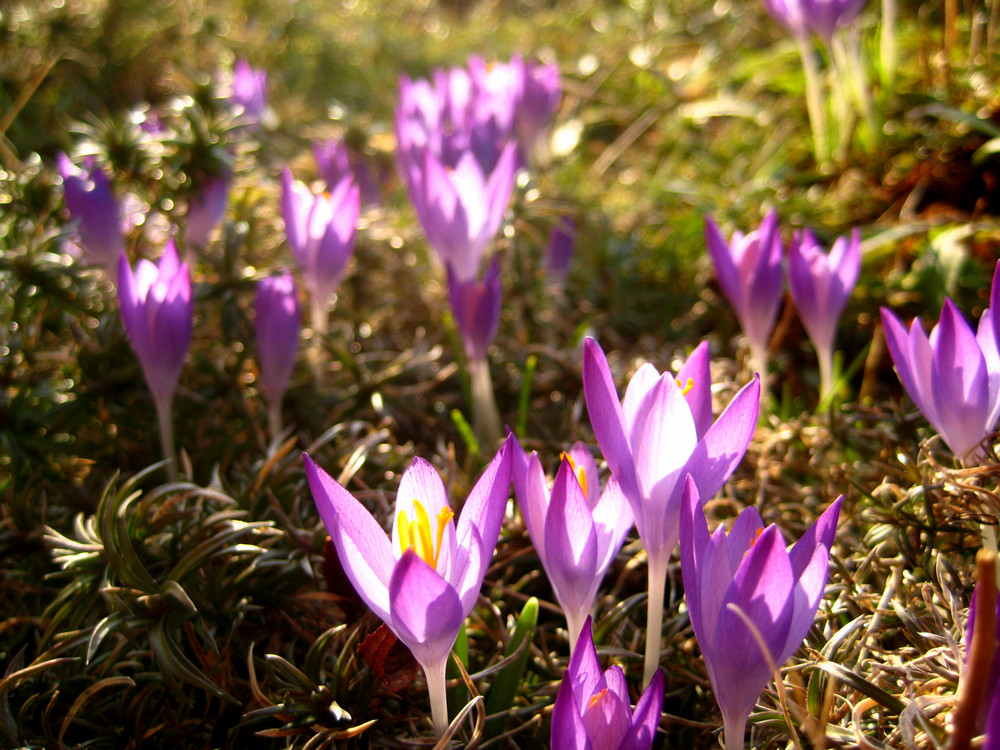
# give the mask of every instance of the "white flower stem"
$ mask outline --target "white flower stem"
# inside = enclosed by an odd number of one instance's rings
[[[660,665],[660,653],[662,634],[664,599],[669,552],[649,557],[647,550],[648,584],[647,619],[645,653],[643,680],[643,690],[649,685]]]
[[[766,401],[768,393],[769,380],[768,373],[768,367],[767,346],[763,347],[751,342],[750,347],[750,357],[751,377],[753,372],[758,373],[760,377],[761,397],[762,401]]]
[[[276,400],[268,403],[268,423],[269,435],[272,440],[276,439],[281,432],[282,428],[282,409],[280,400]]]
[[[820,403],[824,402],[834,389],[834,374],[833,369],[834,357],[833,348],[823,347],[816,350],[818,360],[820,375]]]
[[[825,165],[829,158],[829,148],[827,138],[827,130],[820,86],[820,75],[813,48],[805,36],[795,36],[802,62],[805,76],[807,108],[813,140],[815,158],[820,165]]]
[[[313,362],[314,374],[317,387],[322,385],[326,368],[325,340],[328,334],[329,326],[329,311],[327,305],[327,300],[313,294],[311,300],[312,341],[314,352]]]
[[[174,442],[171,408],[172,400],[172,394],[162,398],[154,397],[156,409],[162,453],[167,462],[166,467],[168,478],[171,482],[179,480],[179,471]]]
[[[470,360],[468,365],[470,378],[473,418],[473,426],[476,436],[485,450],[491,449],[499,443],[503,436],[500,418],[487,360]]]
[[[580,613],[568,611],[564,609],[567,621],[567,630],[569,641],[570,655],[571,657],[581,633],[583,625],[586,619],[586,615],[581,617]]]
[[[725,750],[743,750],[747,719],[746,716],[741,715],[737,717],[724,716],[724,730]]]
[[[424,672],[429,694],[435,737],[440,738],[445,732],[449,725],[446,688],[446,669],[448,658],[447,656],[438,663],[420,665]]]

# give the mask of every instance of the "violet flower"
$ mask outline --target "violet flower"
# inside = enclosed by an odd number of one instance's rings
[[[360,596],[408,648],[423,670],[427,680],[435,732],[439,737],[448,726],[444,673],[448,657],[464,621],[475,604],[498,538],[510,490],[511,448],[506,442],[471,490],[456,525],[442,480],[431,464],[416,457],[402,476],[397,494],[391,540],[368,510],[306,455],[306,473],[314,501],[337,550],[343,568]]]
[[[983,750],[1000,750],[1000,647],[1000,597],[997,592],[996,575],[996,553],[983,548],[976,556],[977,580],[970,604],[966,629],[966,662],[959,686],[957,703],[952,713],[952,734],[950,748],[968,748],[973,735],[984,733]],[[973,638],[979,627],[992,628],[993,636],[979,639]],[[979,614],[978,609],[984,601],[987,607]]]
[[[144,258],[137,264],[134,275],[124,251],[119,259],[118,291],[123,322],[155,401],[160,428],[161,441],[171,478],[177,477],[170,408],[191,338],[193,311],[191,278],[187,263],[181,263],[172,239],[167,245],[157,266]]]
[[[200,183],[199,191],[190,198],[188,205],[187,222],[184,235],[185,245],[203,251],[208,245],[211,235],[224,219],[229,199],[229,194],[233,176],[231,170],[223,174],[205,176]]]
[[[868,0],[763,0],[764,6],[773,19],[786,28],[794,36],[807,38],[811,31],[828,43],[838,28],[849,25],[859,14]]]
[[[742,750],[747,719],[774,670],[782,665],[798,648],[811,627],[827,581],[829,559],[843,497],[838,498],[789,550],[778,528],[773,525],[764,528],[759,513],[751,506],[740,514],[728,535],[721,524],[710,536],[696,482],[689,476],[685,482],[681,520],[681,568],[690,620],[703,655],[713,690],[723,715],[726,750]]]
[[[662,710],[664,686],[663,671],[658,669],[632,711],[623,669],[617,664],[602,672],[593,640],[589,616],[577,642],[553,706],[551,732],[551,750],[649,750],[653,743]]]
[[[609,479],[602,493],[596,463],[584,444],[577,442],[569,453],[563,453],[558,471],[550,492],[540,460],[535,451],[528,455],[515,439],[514,446],[513,483],[526,528],[552,586],[556,598],[566,617],[571,649],[577,643],[585,620],[590,615],[598,589],[607,570],[632,526],[632,515],[625,497],[615,479]]]
[[[471,153],[464,154],[451,169],[428,150],[423,152],[419,164],[403,165],[411,201],[430,244],[436,250],[444,264],[452,268],[457,279],[463,282],[476,278],[488,247],[500,228],[513,190],[516,167],[516,145],[512,141],[503,150],[493,173],[485,174]]]
[[[57,156],[57,165],[63,180],[64,200],[72,218],[76,221],[80,246],[94,264],[101,266],[110,272],[125,249],[124,224],[120,206],[112,191],[108,177],[92,156],[87,158],[84,169],[77,168],[63,152]]]
[[[267,109],[267,72],[262,69],[252,68],[246,58],[239,58],[235,64],[233,70],[232,93],[230,99],[238,108],[237,114],[241,116],[249,126],[255,127],[259,124]]]
[[[857,228],[853,230],[849,241],[846,237],[837,238],[828,254],[819,245],[811,231],[806,229],[801,234],[797,232],[789,246],[788,278],[790,291],[801,320],[817,353],[821,377],[821,398],[825,398],[833,389],[833,363],[834,345],[837,322],[860,275],[860,238]]]
[[[273,439],[281,432],[281,402],[294,366],[301,324],[301,313],[295,281],[291,273],[286,269],[280,275],[267,277],[258,283],[255,301],[256,325],[259,371],[259,387],[268,400],[270,433]]]
[[[621,403],[603,351],[594,339],[588,338],[585,344],[583,374],[586,404],[597,441],[612,473],[629,502],[648,560],[649,595],[644,676],[646,685],[659,665],[663,599],[668,561],[678,540],[684,476],[692,475],[702,498],[712,497],[742,459],[757,424],[761,385],[758,376],[741,389],[715,423],[712,419],[708,349],[704,342],[694,351],[676,377],[658,371],[650,364],[643,365],[633,376]]]
[[[997,311],[990,307],[982,314],[976,334],[950,299],[946,297],[939,321],[928,338],[919,319],[913,320],[908,331],[889,309],[882,307],[881,314],[888,348],[900,380],[913,401],[959,459],[978,456],[977,447],[994,428],[1000,415],[1000,359],[995,332]],[[995,275],[994,291],[998,286]]]
[[[360,194],[360,202],[362,206],[370,206],[379,202],[380,194],[379,186],[371,168],[366,164],[362,154],[352,149],[342,140],[331,139],[326,141],[313,143],[313,152],[319,174],[331,191],[347,176],[351,176],[358,185]]]
[[[575,250],[576,238],[576,223],[572,217],[564,216],[551,229],[545,255],[547,272],[552,282],[560,286],[565,282],[569,267]]]
[[[462,337],[466,355],[469,361],[486,361],[487,351],[498,331],[501,308],[501,291],[499,261],[495,257],[482,280],[473,279],[461,282],[449,264],[447,271],[449,296],[457,327]]]
[[[314,368],[317,381],[322,379],[325,364],[323,344],[329,327],[329,301],[339,283],[354,249],[357,223],[360,211],[360,196],[359,189],[350,175],[345,175],[330,193],[314,194],[304,183],[294,180],[288,168],[283,171],[282,211],[288,243],[301,269],[311,300],[311,314],[315,352]]]
[[[310,294],[325,304],[338,285],[354,249],[357,222],[359,214],[359,191],[351,176],[347,175],[327,193],[314,194],[304,183],[294,180],[288,168],[283,171],[282,211],[288,243],[301,269]]]
[[[708,248],[720,287],[733,308],[750,345],[752,369],[759,373],[762,381],[766,383],[767,373],[767,350],[782,299],[782,262],[783,248],[777,228],[777,213],[771,210],[758,229],[747,235],[737,231],[727,243],[711,217],[705,216],[705,229]]]

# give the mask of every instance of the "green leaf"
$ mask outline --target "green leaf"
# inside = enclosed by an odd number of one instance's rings
[[[503,731],[507,720],[507,713],[513,704],[519,686],[522,682],[530,650],[530,645],[537,622],[539,607],[538,600],[533,597],[526,602],[516,623],[504,656],[512,659],[497,675],[486,699],[486,715],[493,717],[487,720],[484,732],[484,739],[494,738]]]

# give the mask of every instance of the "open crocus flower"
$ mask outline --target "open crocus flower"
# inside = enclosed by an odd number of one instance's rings
[[[860,271],[860,237],[856,228],[852,231],[850,240],[844,237],[837,238],[828,254],[823,250],[809,229],[796,233],[789,247],[789,288],[800,318],[816,350],[821,374],[821,395],[825,397],[832,389],[834,342],[838,320],[858,279]]]
[[[615,479],[628,499],[648,560],[649,594],[644,684],[648,684],[659,664],[663,599],[668,561],[678,539],[684,476],[692,474],[702,497],[711,498],[740,462],[756,427],[761,387],[758,377],[739,391],[717,421],[712,422],[708,349],[704,343],[697,348],[675,378],[669,373],[660,374],[651,364],[644,364],[633,376],[621,403],[603,351],[595,340],[588,338],[585,345],[583,375],[587,408],[598,443]]]
[[[728,535],[721,525],[710,535],[695,481],[690,476],[685,483],[681,521],[681,568],[688,611],[724,721],[726,750],[742,750],[747,719],[773,672],[797,650],[812,625],[826,585],[830,554],[843,497],[838,498],[789,550],[778,528],[773,525],[764,528],[759,514],[752,506],[743,510]]]
[[[766,382],[766,352],[776,320],[782,297],[782,261],[783,249],[777,226],[777,213],[771,210],[758,229],[746,235],[737,231],[727,243],[712,218],[705,216],[705,228],[707,244],[720,287],[733,308],[750,345],[752,366]]]
[[[551,750],[649,750],[654,740],[662,709],[664,684],[662,670],[658,670],[632,711],[624,673],[620,666],[614,664],[602,673],[592,635],[589,616],[580,635],[557,695],[552,714]]]
[[[563,453],[553,487],[549,490],[540,459],[535,452],[528,455],[515,439],[514,444],[513,482],[526,527],[551,584],[556,597],[566,617],[571,648],[577,643],[584,622],[589,615],[604,575],[632,525],[632,516],[626,499],[614,479],[609,480],[602,493],[596,463],[584,444],[578,442],[569,453]]]
[[[139,261],[134,275],[124,251],[119,258],[118,291],[123,322],[155,401],[159,421],[161,442],[171,479],[177,475],[170,410],[171,404],[191,338],[193,311],[191,279],[187,263],[180,263],[174,243],[170,240],[157,266],[145,259]]]
[[[72,218],[78,222],[79,244],[93,263],[108,270],[113,269],[125,248],[123,216],[119,204],[112,191],[108,177],[92,157],[88,158],[85,170],[78,169],[63,152],[57,156],[58,168],[63,179],[64,200]]]
[[[511,447],[506,442],[472,489],[456,525],[442,480],[431,464],[416,457],[400,479],[391,540],[368,510],[306,455],[306,471],[313,498],[336,548],[344,571],[361,597],[408,648],[424,671],[427,680],[435,730],[439,737],[448,725],[444,667],[461,627],[476,601],[497,541],[510,489]]]
[[[919,319],[913,320],[908,331],[890,310],[882,307],[881,314],[888,348],[900,380],[913,401],[958,458],[966,457],[993,430],[1000,415],[1000,356],[998,352],[993,307],[983,312],[976,334],[950,299],[946,298],[939,321],[928,338]]]

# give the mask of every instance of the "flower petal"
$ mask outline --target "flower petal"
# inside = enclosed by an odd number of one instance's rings
[[[388,592],[392,619],[389,623],[399,639],[409,648],[414,657],[422,666],[437,663],[446,658],[455,642],[465,617],[458,594],[452,586],[412,550],[407,550],[397,563],[391,577]]]
[[[358,594],[382,621],[390,623],[389,585],[395,563],[391,545],[385,532],[367,509],[322,469],[308,455],[303,454],[308,482],[314,501],[335,546],[344,570]]]

